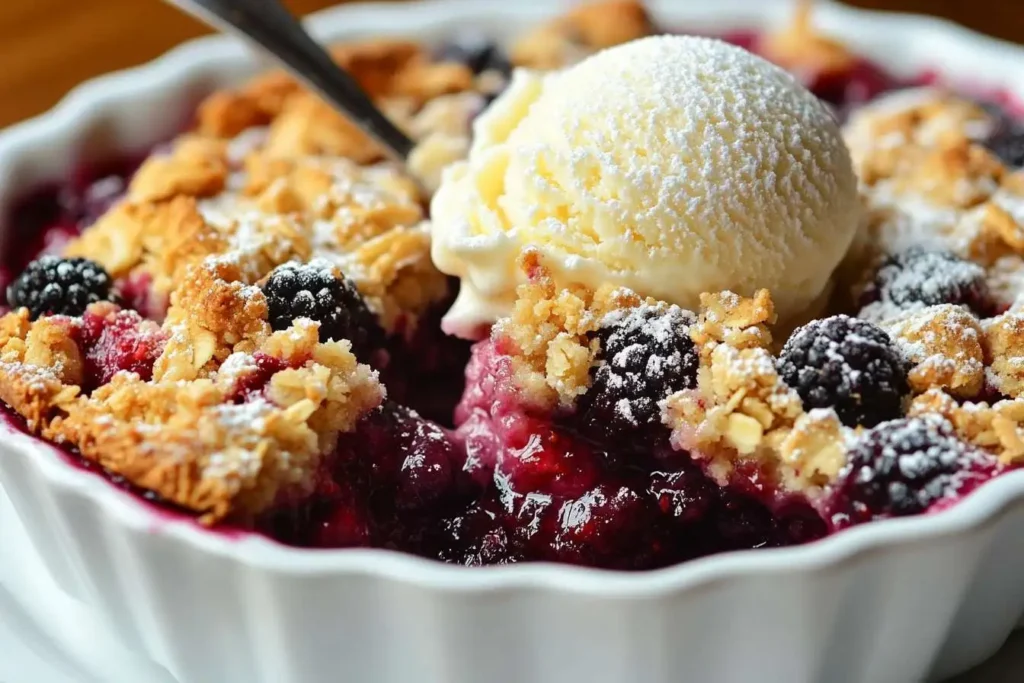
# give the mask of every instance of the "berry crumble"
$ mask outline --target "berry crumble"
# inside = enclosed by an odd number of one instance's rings
[[[651,569],[722,551],[800,544],[873,520],[939,511],[1024,461],[1024,129],[1012,110],[931,84],[900,82],[815,30],[808,2],[782,31],[725,38],[790,71],[840,122],[844,151],[831,161],[850,165],[861,216],[838,265],[797,311],[782,291],[707,289],[687,307],[617,282],[571,281],[537,243],[520,248],[503,273],[517,283],[487,324],[456,326],[443,316],[468,301],[467,281],[437,259],[438,225],[429,194],[470,177],[483,197],[486,181],[460,173],[499,146],[515,121],[481,121],[520,96],[543,102],[538,79],[567,71],[600,53],[663,32],[635,0],[606,0],[581,6],[502,46],[472,35],[437,47],[393,38],[336,45],[331,54],[418,143],[406,170],[387,162],[372,140],[285,74],[272,72],[203,100],[190,129],[137,164],[34,198],[10,218],[21,241],[0,258],[0,417],[66,450],[69,458],[152,503],[211,528],[253,531],[289,545],[310,548],[378,547],[465,565],[550,561],[616,569]],[[576,216],[576,207],[557,206],[544,224]]]

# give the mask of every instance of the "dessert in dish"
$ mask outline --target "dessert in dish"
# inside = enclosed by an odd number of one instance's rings
[[[436,193],[432,199],[343,119],[288,78],[276,73],[206,99],[191,130],[147,158],[138,169],[37,201],[14,220],[22,232],[40,231],[30,247],[3,252],[9,312],[0,319],[0,398],[26,430],[66,449],[70,458],[153,503],[216,529],[246,529],[304,548],[381,547],[469,565],[545,560],[622,569],[654,568],[721,551],[797,544],[875,519],[942,510],[1024,459],[1020,312],[1024,181],[1020,136],[1011,112],[933,86],[883,94],[904,86],[813,31],[805,14],[784,32],[729,38],[765,58],[708,38],[661,37],[638,2],[616,1],[584,6],[504,46],[463,42],[431,47],[392,39],[342,45],[334,55],[419,142],[410,167]]]

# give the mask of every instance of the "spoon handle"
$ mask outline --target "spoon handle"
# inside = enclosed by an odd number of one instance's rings
[[[336,107],[347,114],[353,122],[385,148],[396,161],[405,162],[415,144],[381,113],[354,79],[336,64],[321,46],[314,41],[300,24],[278,0],[167,0],[173,5],[195,16],[204,22],[237,34],[257,45]]]

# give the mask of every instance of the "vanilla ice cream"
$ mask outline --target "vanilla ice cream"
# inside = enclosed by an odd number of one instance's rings
[[[720,41],[694,37],[664,36],[643,39],[599,53],[565,71],[546,75],[518,70],[508,90],[478,119],[469,159],[448,169],[432,204],[434,261],[442,271],[462,278],[461,294],[444,321],[447,331],[468,336],[510,311],[523,274],[516,268],[517,258],[525,248],[535,248],[559,283],[621,284],[641,293],[694,309],[702,292],[728,289],[744,295],[768,287],[783,320],[798,315],[822,295],[855,234],[859,219],[857,182],[837,124],[824,105],[785,72],[753,54]]]

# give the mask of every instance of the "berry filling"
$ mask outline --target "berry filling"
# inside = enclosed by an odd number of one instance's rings
[[[83,349],[85,383],[82,388],[88,391],[108,383],[120,372],[136,373],[144,382],[152,378],[154,365],[164,348],[166,337],[158,325],[142,318],[135,311],[114,309],[109,311],[91,309],[82,316],[80,344]]]

